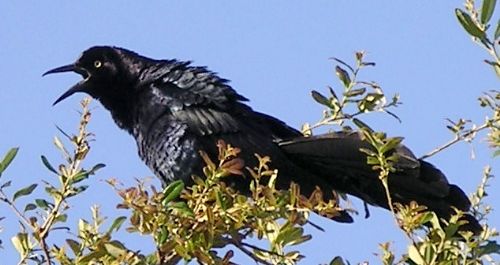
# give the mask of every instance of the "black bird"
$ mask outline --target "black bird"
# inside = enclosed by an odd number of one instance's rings
[[[248,100],[238,93],[223,79],[204,67],[192,66],[190,62],[151,59],[122,48],[103,46],[96,46],[85,51],[75,63],[53,69],[45,73],[76,72],[84,78],[56,100],[54,105],[77,92],[85,92],[102,103],[110,112],[117,125],[132,135],[136,140],[140,157],[165,185],[178,178],[189,184],[194,173],[202,176],[203,163],[198,150],[204,150],[215,159],[217,150],[215,143],[220,139],[242,149],[242,157],[248,166],[257,163],[253,153],[271,156],[273,167],[279,170],[277,188],[287,189],[292,181],[300,185],[302,193],[307,196],[318,186],[328,195],[334,190],[350,194],[360,198],[370,204],[388,208],[385,192],[376,172],[366,164],[366,156],[358,150],[370,146],[355,133],[333,133],[305,138],[299,131],[288,126],[283,122],[271,116],[254,111],[244,103]],[[465,193],[457,186],[449,183],[442,172],[429,163],[416,158],[407,147],[400,145],[395,150],[400,157],[396,165],[397,171],[389,176],[389,186],[393,201],[407,204],[413,200],[426,206],[440,217],[447,218],[454,212],[453,207],[463,211],[470,210],[470,202]],[[226,178],[235,188],[244,193],[248,193],[248,177]],[[466,216],[470,227],[479,231],[479,223],[471,216]],[[337,217],[337,221],[352,222],[348,215]]]

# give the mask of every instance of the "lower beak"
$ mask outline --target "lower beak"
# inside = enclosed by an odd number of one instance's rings
[[[84,91],[83,87],[82,85],[84,81],[81,81],[73,86],[57,99],[53,104],[53,106],[70,96],[77,92],[80,92]]]
[[[73,86],[57,99],[53,104],[54,105],[65,99],[75,93],[85,91],[85,85],[87,76],[88,78],[88,73],[84,70],[75,66],[74,64],[70,64],[52,69],[46,72],[41,76],[44,76],[50,74],[66,72],[75,72],[83,76],[85,79],[79,82]]]

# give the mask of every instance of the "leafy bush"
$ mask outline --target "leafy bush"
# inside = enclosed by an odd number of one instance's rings
[[[341,208],[338,201],[323,201],[321,190],[316,190],[308,199],[300,194],[300,187],[292,183],[288,190],[276,190],[274,184],[279,172],[269,167],[270,158],[256,155],[260,164],[254,168],[244,168],[238,154],[242,151],[221,141],[217,143],[219,154],[218,161],[212,161],[206,154],[202,155],[205,161],[204,176],[193,176],[195,185],[186,188],[181,181],[176,181],[160,191],[139,181],[136,186],[124,188],[112,179],[106,181],[122,201],[117,207],[128,211],[128,216],[115,217],[110,227],[104,228],[104,218],[97,207],[92,208],[92,220],[80,220],[72,238],[66,238],[63,244],[49,243],[48,239],[54,230],[63,229],[70,213],[69,200],[77,200],[79,195],[90,187],[85,184],[86,179],[105,165],[98,164],[88,168],[83,166],[90,149],[89,144],[94,136],[86,130],[90,120],[89,99],[81,102],[82,112],[77,134],[69,135],[61,130],[72,148],[56,137],[54,143],[65,159],[60,166],[55,167],[42,155],[42,162],[56,178],[55,183],[43,182],[45,197],[32,199],[30,195],[40,184],[35,183],[13,192],[8,192],[11,181],[0,183],[0,199],[11,208],[13,215],[21,224],[21,230],[10,240],[20,255],[20,263],[50,264],[56,262],[62,264],[172,264],[182,260],[210,264],[230,264],[236,249],[261,264],[295,264],[303,258],[296,247],[311,239],[304,231],[311,213],[315,213],[328,217],[335,216]],[[390,204],[395,221],[409,240],[407,251],[403,256],[396,258],[388,243],[381,243],[381,263],[386,264],[479,264],[493,263],[493,255],[500,254],[500,246],[496,240],[498,232],[487,224],[486,219],[492,208],[483,201],[487,195],[488,181],[493,177],[491,167],[486,166],[477,189],[471,197],[473,215],[482,222],[483,231],[477,235],[458,229],[464,224],[460,210],[449,220],[443,223],[435,214],[414,203],[407,205]],[[374,148],[361,150],[367,155],[367,162],[377,171],[391,201],[387,180],[398,157],[390,154],[390,150],[399,144],[402,139],[389,137],[384,133],[374,131],[359,119],[364,114],[377,111],[386,113],[398,119],[391,109],[400,105],[398,94],[388,100],[379,84],[357,80],[359,71],[376,64],[364,61],[365,53],[356,52],[354,67],[339,59],[335,72],[344,90],[339,93],[330,88],[327,96],[317,91],[312,92],[313,99],[326,108],[321,119],[312,125],[306,124],[302,128],[305,135],[311,135],[316,128],[323,126],[336,126],[342,130],[358,129]],[[465,10],[456,9],[457,19],[469,35],[492,56],[492,60],[485,60],[500,78],[500,59],[497,52],[500,39],[500,21],[496,26],[491,38],[489,33],[493,28],[489,23],[497,1],[484,0],[480,9],[475,8],[474,1],[467,0]],[[479,98],[480,106],[492,112],[482,124],[476,125],[464,119],[450,122],[448,128],[454,134],[454,138],[423,157],[429,157],[460,141],[473,141],[481,131],[487,131],[487,140],[495,157],[500,155],[500,91],[489,91]],[[129,224],[125,231],[150,236],[155,243],[157,249],[148,255],[126,247],[127,243],[116,239],[115,235],[128,218]],[[252,177],[250,198],[239,194],[220,180],[229,177],[237,177],[245,171]],[[0,164],[0,178],[17,154],[18,147],[7,152]],[[263,248],[249,243],[249,238],[267,241],[268,248]],[[334,257],[330,264],[334,265],[345,264],[341,257]],[[20,206],[17,200],[27,196],[32,201]]]

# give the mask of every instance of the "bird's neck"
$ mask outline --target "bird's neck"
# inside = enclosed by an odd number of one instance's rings
[[[123,129],[130,133],[133,126],[134,115],[132,111],[133,109],[133,99],[127,94],[123,93],[113,93],[113,91],[119,91],[120,87],[108,87],[105,89],[100,90],[109,92],[107,94],[91,95],[95,98],[111,113],[113,119],[118,126]]]
[[[114,102],[111,104],[105,104],[107,103],[101,101],[104,106],[109,110],[115,123],[122,129],[126,130],[127,132],[131,133],[131,132],[133,125],[133,118],[128,110],[128,104],[125,103],[127,102]]]

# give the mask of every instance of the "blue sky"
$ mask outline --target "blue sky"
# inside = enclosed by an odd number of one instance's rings
[[[476,99],[483,91],[498,88],[498,80],[483,61],[488,55],[472,43],[457,23],[453,9],[462,6],[462,1],[314,1],[160,1],[144,2],[96,1],[66,2],[61,1],[21,3],[4,1],[0,3],[0,75],[2,82],[0,89],[0,153],[5,153],[11,146],[21,147],[18,157],[0,181],[14,180],[12,191],[33,182],[54,179],[41,164],[39,157],[43,154],[55,163],[61,159],[52,144],[53,137],[58,134],[55,124],[68,131],[74,131],[78,120],[78,103],[84,95],[77,95],[52,108],[52,102],[80,77],[74,74],[40,77],[45,70],[72,62],[88,47],[101,44],[121,46],[153,58],[174,58],[194,61],[194,65],[205,65],[231,81],[232,86],[251,100],[249,104],[255,109],[276,116],[294,127],[319,120],[322,108],[309,97],[309,90],[326,91],[326,85],[341,88],[334,75],[334,61],[327,59],[334,56],[351,62],[355,51],[366,50],[369,59],[377,62],[376,68],[366,70],[360,77],[370,81],[375,79],[389,95],[399,92],[404,105],[395,110],[402,120],[401,124],[387,116],[375,115],[368,120],[374,129],[387,131],[392,136],[405,136],[405,143],[420,157],[451,138],[444,119],[468,118],[480,123],[486,114],[479,108]],[[138,158],[134,140],[114,125],[109,114],[95,101],[91,127],[96,136],[87,166],[100,162],[107,164],[90,182],[92,186],[78,200],[69,201],[74,207],[70,215],[90,219],[90,205],[99,204],[106,215],[121,213],[114,208],[117,197],[102,180],[115,176],[127,184],[133,184],[135,178],[153,175]],[[407,243],[394,224],[388,211],[371,207],[372,218],[357,216],[355,224],[343,225],[316,217],[312,220],[325,228],[326,232],[312,231],[314,239],[303,246],[306,264],[327,263],[333,256],[340,255],[353,262],[370,261],[377,265],[378,242],[393,241],[395,250],[403,251]],[[459,184],[469,194],[478,184],[483,165],[496,163],[482,140],[473,145],[477,159],[470,160],[471,145],[461,144],[429,159],[447,175],[451,182]],[[19,228],[6,206],[0,205],[0,212],[10,217],[0,223],[6,229],[0,236],[6,247],[0,253],[2,264],[11,264],[18,259],[10,244],[10,238]],[[493,180],[488,201],[498,208],[500,199],[497,180]],[[499,227],[500,214],[496,211],[490,216],[492,225]],[[138,249],[149,241],[133,240],[127,246]]]

